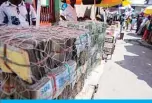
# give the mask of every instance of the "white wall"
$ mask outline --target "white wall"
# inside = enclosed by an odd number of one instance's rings
[[[144,4],[144,1],[146,0],[131,0],[133,4]]]
[[[149,3],[147,4],[152,4],[152,0],[149,0]]]
[[[144,7],[135,7],[135,11],[136,13],[141,12],[142,9],[144,9]]]

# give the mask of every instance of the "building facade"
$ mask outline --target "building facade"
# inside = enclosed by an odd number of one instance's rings
[[[141,0],[141,2],[139,2],[136,0],[132,0],[133,2],[132,6],[135,10],[135,12],[142,12],[144,9],[145,8],[152,5],[152,0]]]

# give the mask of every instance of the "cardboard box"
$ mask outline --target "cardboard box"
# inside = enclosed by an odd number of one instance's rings
[[[45,77],[43,78],[39,81],[36,83],[32,85],[25,84],[24,82],[18,79],[16,80],[14,80],[16,84],[15,86],[16,90],[14,94],[14,98],[17,99],[53,99],[53,90],[54,88],[52,83],[52,79]]]
[[[56,68],[50,70],[50,72],[46,75],[50,78],[53,78],[53,83],[55,90],[54,89],[54,94],[53,98],[57,98],[63,91],[67,85],[69,85],[74,82],[75,77],[76,63],[76,62],[71,60],[67,62],[63,64],[63,65]]]

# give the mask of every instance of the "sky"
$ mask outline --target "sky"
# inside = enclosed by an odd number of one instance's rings
[[[133,4],[144,4],[144,1],[146,0],[131,0]]]

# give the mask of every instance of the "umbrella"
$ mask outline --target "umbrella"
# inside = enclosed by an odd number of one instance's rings
[[[76,4],[81,4],[82,2],[82,0],[76,0]],[[70,0],[64,0],[65,3],[70,4]],[[63,0],[62,1],[63,3]]]
[[[124,0],[122,3],[123,6],[130,6],[131,2],[130,0]]]
[[[91,5],[89,4],[100,4],[102,0],[76,0],[76,4]],[[65,2],[69,4],[70,4],[70,0],[62,0],[62,3],[64,1]]]
[[[148,6],[150,7],[145,8],[144,13],[148,15],[152,15],[152,6]]]
[[[129,6],[127,5],[131,4],[130,0],[102,0],[101,4],[97,4],[96,6],[103,7],[110,7],[122,4],[124,6]]]
[[[122,0],[102,0],[101,4],[97,4],[96,6],[103,7],[110,7],[118,5],[122,3]]]

